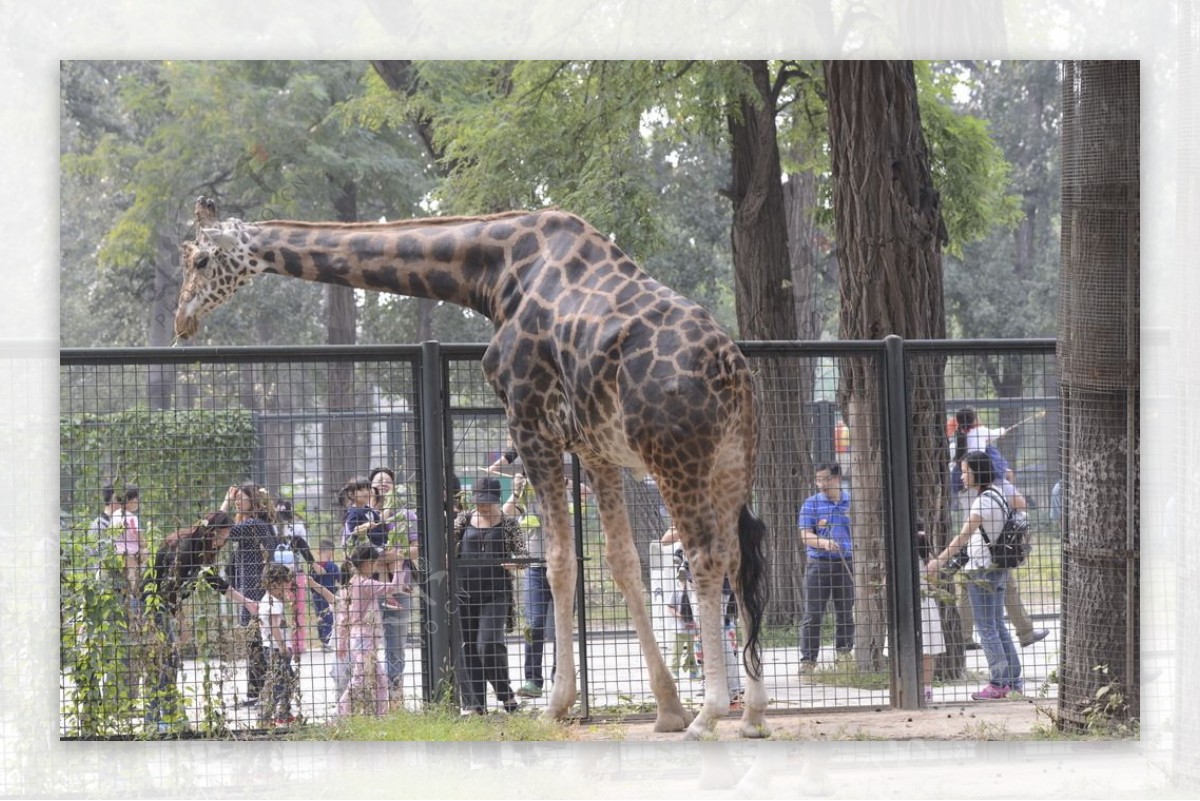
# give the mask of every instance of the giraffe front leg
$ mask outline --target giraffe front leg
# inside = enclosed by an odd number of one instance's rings
[[[518,435],[522,432],[514,430],[514,440],[525,464],[526,474],[535,490],[542,513],[543,532],[546,552],[546,576],[551,589],[555,637],[551,690],[544,716],[556,720],[568,718],[577,698],[573,611],[576,592],[577,568],[572,524],[563,483],[560,453],[540,448],[536,439],[531,443]]]
[[[574,560],[573,550],[550,542],[548,546],[547,563],[547,578],[550,584],[553,603],[555,634],[554,665],[552,680],[553,684],[545,714],[549,718],[560,721],[565,719],[577,700],[576,672],[574,646],[574,624],[573,605],[577,575],[577,567]]]

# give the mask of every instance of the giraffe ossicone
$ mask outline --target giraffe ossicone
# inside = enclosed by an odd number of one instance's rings
[[[721,592],[726,575],[737,593],[744,635],[745,696],[739,732],[747,737],[767,737],[760,637],[766,602],[765,527],[750,509],[758,433],[753,377],[743,354],[707,311],[645,274],[609,239],[575,215],[553,209],[379,223],[244,222],[233,218],[218,222],[216,202],[202,197],[196,203],[197,239],[181,244],[184,272],[175,322],[178,337],[195,335],[202,319],[254,276],[263,273],[452,302],[488,316],[496,330],[483,358],[484,374],[505,407],[511,438],[541,505],[547,538],[547,573],[554,601],[557,671],[546,714],[565,719],[576,700],[572,605],[577,570],[571,521],[562,487],[562,453],[577,454],[595,495],[606,542],[606,560],[627,603],[657,702],[656,729],[704,737],[731,708],[724,662]],[[622,487],[623,468],[653,475],[691,566],[698,602],[706,684],[705,704],[694,719],[684,707],[654,637]]]

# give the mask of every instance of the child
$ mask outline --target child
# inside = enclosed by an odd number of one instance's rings
[[[293,618],[297,580],[291,569],[282,563],[269,563],[264,570],[261,578],[265,593],[258,605],[258,614],[263,649],[268,671],[260,709],[260,718],[282,726],[292,723],[296,720],[291,713],[290,697],[296,684],[296,675],[292,665],[292,652],[288,636],[288,613],[292,612]]]
[[[677,575],[678,586],[667,606],[676,619],[675,641],[671,663],[672,671],[676,679],[680,678],[682,668],[687,667],[689,678],[696,679],[698,675],[694,644],[697,627],[692,610],[687,585],[687,572],[681,568]]]
[[[926,703],[932,702],[932,684],[935,656],[946,652],[939,607],[935,598],[935,590],[930,586],[929,579],[925,572],[921,570],[920,577],[922,635],[922,674],[924,685],[924,699]],[[917,554],[922,563],[927,562],[930,557],[932,550],[922,522],[917,521]]]
[[[330,539],[321,539],[318,544],[314,569],[314,578],[316,583],[331,593],[335,592],[340,582],[340,571],[334,557],[334,542]],[[317,615],[318,634],[325,650],[330,650],[333,633],[333,611],[329,602],[314,588],[314,605]]]
[[[389,687],[386,662],[383,656],[384,636],[379,603],[387,596],[403,591],[400,553],[394,550],[383,550],[371,545],[360,545],[354,549],[350,556],[353,573],[344,591],[346,595],[345,644],[339,643],[339,648],[346,648],[350,663],[349,681],[339,700],[338,715],[344,717],[351,713],[353,696],[370,682],[374,704],[374,714],[386,715],[389,705]],[[370,577],[375,573],[390,574],[393,578],[387,583]]]

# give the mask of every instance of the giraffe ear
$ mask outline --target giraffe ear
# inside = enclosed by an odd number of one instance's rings
[[[229,249],[237,246],[237,238],[231,235],[218,228],[210,228],[206,229],[202,229],[202,233],[216,246],[223,249]]]

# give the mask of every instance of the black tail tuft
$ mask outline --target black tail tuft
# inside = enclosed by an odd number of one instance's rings
[[[738,575],[740,594],[741,611],[747,624],[747,637],[743,653],[743,662],[750,677],[761,680],[762,672],[760,639],[769,592],[766,571],[766,525],[746,505],[741,508],[738,524],[738,533],[741,557]]]

